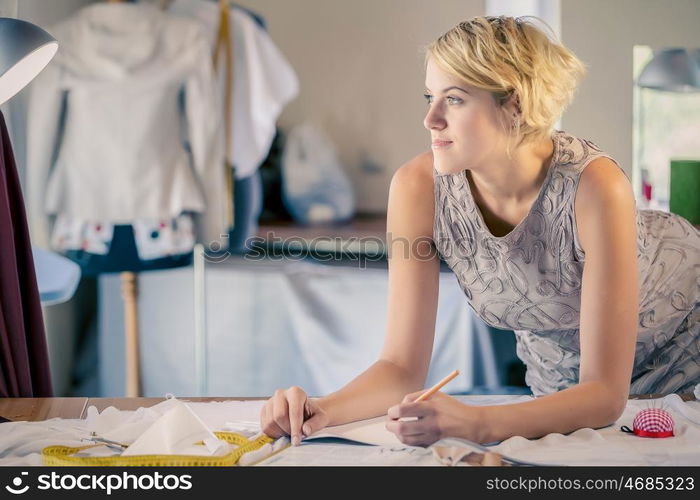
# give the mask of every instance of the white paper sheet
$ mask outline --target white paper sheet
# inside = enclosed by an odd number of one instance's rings
[[[404,445],[400,448],[373,446],[343,442],[324,442],[311,440],[302,442],[301,446],[293,446],[257,464],[259,466],[419,466],[437,466],[441,465],[432,457],[431,450],[422,448],[408,447]]]
[[[304,439],[304,441],[311,441],[315,439],[328,437],[337,438],[359,443],[382,446],[410,448],[398,439],[395,434],[387,430],[385,426],[387,419],[386,415],[371,419],[363,420],[337,426],[328,427],[319,431]],[[476,406],[514,403],[532,400],[532,396],[492,395],[477,395],[475,396],[459,396],[455,398],[464,403]]]
[[[383,416],[372,419],[359,421],[337,426],[328,427],[305,438],[304,441],[310,441],[321,438],[338,438],[365,444],[404,448],[407,447],[396,436],[385,428],[387,417]]]

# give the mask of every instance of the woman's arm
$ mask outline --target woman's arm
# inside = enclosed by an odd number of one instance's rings
[[[638,313],[638,289],[635,202],[629,181],[614,163],[605,157],[591,162],[582,173],[575,202],[576,218],[579,240],[586,255],[583,274],[580,320],[580,364],[579,385],[526,403],[484,408],[482,417],[484,424],[482,442],[497,441],[516,435],[532,438],[554,432],[567,433],[582,427],[596,428],[611,424],[623,413],[628,397],[637,335]]]
[[[629,183],[617,167],[608,159],[593,160],[582,174],[575,203],[579,239],[586,255],[583,274],[580,333],[580,368],[579,383],[571,388],[524,403],[483,407],[466,405],[443,393],[438,393],[426,401],[413,403],[419,393],[408,394],[402,404],[389,408],[387,428],[407,444],[425,447],[444,437],[460,437],[479,442],[500,441],[513,436],[535,438],[551,433],[568,433],[583,427],[602,427],[613,423],[624,410],[628,396],[637,333],[638,307],[636,231],[634,200]],[[413,421],[400,421],[401,417],[419,417]]]
[[[432,242],[434,209],[434,185],[431,153],[425,153],[405,164],[394,175],[390,188],[387,221],[387,241],[389,252],[389,274],[388,307],[385,343],[378,361],[338,391],[315,401],[330,415],[330,426],[385,414],[388,407],[401,401],[406,394],[423,388],[427,374],[432,351],[437,307],[439,271],[439,259]]]

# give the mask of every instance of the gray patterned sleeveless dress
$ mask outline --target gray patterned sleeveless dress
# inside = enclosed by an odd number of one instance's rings
[[[604,156],[616,161],[591,142],[556,130],[552,135],[554,153],[541,190],[528,215],[508,234],[498,238],[489,231],[473,198],[465,172],[441,175],[434,169],[435,199],[434,241],[441,256],[454,272],[470,306],[490,326],[515,331],[518,356],[527,366],[526,381],[535,396],[556,392],[578,383],[580,354],[579,327],[582,277],[585,255],[578,241],[574,211],[575,194],[581,173],[593,159]],[[683,392],[691,391],[700,381],[700,232],[682,217],[660,211],[637,210],[638,271],[640,292],[638,332],[630,392],[639,394]]]

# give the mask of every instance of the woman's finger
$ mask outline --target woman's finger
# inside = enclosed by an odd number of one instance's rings
[[[404,403],[390,407],[387,413],[387,416],[392,419],[396,419],[408,417],[423,417],[431,413],[431,408],[429,403],[423,402],[417,403]]]
[[[293,446],[301,443],[302,426],[304,422],[304,412],[306,400],[306,395],[302,389],[296,386],[289,388],[286,392],[286,396],[288,404],[290,429],[290,434]]]
[[[421,390],[423,391],[413,392],[415,393],[410,393],[404,396],[402,403],[409,403],[413,402],[420,396],[427,391],[425,390]]]
[[[398,420],[392,421],[388,421],[386,425],[387,430],[393,432],[402,443],[413,446],[428,446],[439,439],[439,432],[437,432],[432,418],[427,418],[411,421],[404,421]]]
[[[425,447],[429,446],[437,440],[429,435],[423,434],[418,435],[414,435],[401,437],[400,440],[405,444],[411,446],[416,446]]]
[[[304,423],[302,429],[303,434],[305,437],[309,436],[315,432],[325,427],[328,421],[326,415],[321,412],[317,412],[310,414],[310,417]]]
[[[408,421],[394,420],[388,420],[385,425],[386,429],[401,438],[411,436],[421,435],[425,433],[425,424],[419,420]]]
[[[274,421],[283,431],[286,435],[291,435],[289,420],[289,411],[288,404],[285,392],[278,389],[273,396],[272,417]]]
[[[274,421],[272,417],[272,407],[269,399],[268,402],[263,408],[261,412],[261,429],[263,433],[269,437],[273,438],[277,438],[285,435],[285,433]]]

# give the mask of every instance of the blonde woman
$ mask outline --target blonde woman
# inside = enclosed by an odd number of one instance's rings
[[[299,386],[277,391],[261,410],[262,431],[271,436],[291,435],[293,443],[323,427],[388,414],[387,428],[408,445],[426,446],[448,435],[481,442],[499,441],[515,435],[534,438],[553,432],[567,433],[579,428],[608,426],[620,416],[630,393],[665,393],[687,391],[700,381],[700,233],[681,217],[654,211],[636,211],[631,185],[620,166],[593,143],[554,128],[554,124],[570,102],[585,67],[568,49],[553,41],[528,18],[478,17],[455,26],[428,47],[426,71],[427,113],[423,122],[432,139],[432,149],[403,165],[394,175],[389,194],[388,231],[395,245],[389,259],[388,323],[384,347],[378,361],[338,391],[321,398],[309,398]],[[414,403],[426,379],[433,344],[440,256],[451,266],[474,312],[492,326],[516,331],[518,356],[527,364],[526,380],[536,398],[530,402],[475,408],[440,392],[425,401]],[[429,257],[418,246],[429,238],[434,250]],[[412,241],[411,252],[405,252],[403,241]]]

